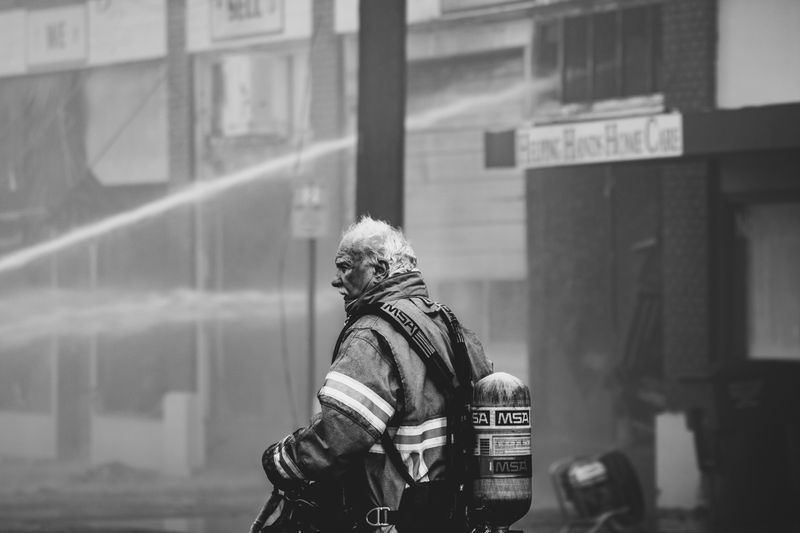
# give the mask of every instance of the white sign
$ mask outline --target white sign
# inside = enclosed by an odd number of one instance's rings
[[[309,183],[298,186],[294,191],[291,215],[291,223],[292,233],[295,238],[305,238],[312,239],[322,237],[327,233],[328,209],[325,199],[325,191],[319,184]]]
[[[11,75],[24,73],[26,69],[25,58],[25,12],[21,10],[14,10],[12,11],[0,12],[0,75]]]
[[[58,8],[30,10],[27,15],[27,43],[28,65],[32,67],[49,66],[54,66],[66,63],[72,63],[85,62],[87,57],[87,41],[85,4],[80,4]]]
[[[483,7],[489,7],[500,4],[508,4],[510,0],[441,0],[442,8],[442,12],[447,12],[472,9]]]
[[[243,54],[236,54],[224,56],[221,65],[225,99],[222,105],[221,122],[220,126],[224,136],[235,136],[249,133],[251,123],[253,119],[253,90],[252,83],[253,77],[251,57]]]
[[[537,168],[599,163],[632,160],[677,157],[683,155],[683,137],[682,116],[678,114],[662,114],[648,116],[589,122],[530,127],[518,129],[516,133],[516,164],[522,168]]]
[[[249,35],[281,32],[284,28],[284,0],[209,0],[211,4],[210,18],[211,24],[211,36],[213,40],[235,38]]]
[[[186,46],[189,53],[217,50],[231,49],[310,38],[313,32],[313,19],[312,0],[277,0],[257,2],[259,9],[255,12],[254,4],[250,10],[246,10],[243,3],[230,0],[186,0]],[[230,6],[235,3],[241,6],[238,11]]]
[[[89,18],[89,64],[93,66],[162,57],[166,55],[166,0],[115,0],[113,1],[90,1],[87,5]]]

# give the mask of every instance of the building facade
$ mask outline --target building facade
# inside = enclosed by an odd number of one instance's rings
[[[310,299],[309,285],[324,285],[331,271],[313,260],[314,255],[331,258],[343,224],[338,152],[325,159],[303,158],[303,148],[339,135],[338,108],[324,103],[337,102],[337,47],[329,45],[333,35],[333,3],[267,1],[245,2],[95,0],[55,2],[4,2],[0,7],[0,96],[3,191],[0,208],[3,255],[11,257],[47,241],[146,209],[251,171],[248,183],[144,216],[3,274],[5,336],[0,359],[0,419],[15,430],[0,437],[0,454],[36,458],[81,460],[93,465],[115,462],[184,476],[204,466],[234,467],[251,464],[266,444],[299,426],[309,415],[312,384],[320,383],[342,312],[335,290]],[[307,342],[309,306],[319,318],[319,350]],[[282,158],[291,162],[258,172],[251,169]],[[301,206],[306,196],[312,197],[312,225]]]
[[[632,456],[651,506],[709,506],[720,530],[770,517],[780,526],[788,519],[798,486],[798,226],[798,70],[790,68],[800,46],[795,32],[800,12],[793,0],[552,0],[546,1],[408,0],[405,225],[434,298],[447,302],[482,339],[497,368],[524,377],[533,390],[535,508],[555,505],[546,469],[555,459],[619,448]],[[19,294],[83,296],[210,294],[253,303],[250,314],[169,316],[162,326],[128,330],[126,321],[80,333],[41,326],[37,335],[12,343],[7,329],[0,362],[0,420],[21,430],[0,438],[0,453],[122,462],[186,474],[203,465],[248,466],[264,446],[306,421],[343,314],[339,297],[326,288],[339,231],[355,218],[355,162],[350,140],[356,129],[358,1],[348,0],[224,2],[179,0],[0,2],[0,245],[3,255],[184,188],[240,179],[242,186],[73,249],[4,276],[5,320],[25,309]],[[343,149],[314,155],[326,141],[343,141]]]
[[[791,509],[798,487],[797,397],[800,350],[797,333],[798,287],[798,132],[796,117],[800,95],[797,70],[789,67],[799,42],[790,27],[800,19],[797,3],[779,0],[755,4],[738,0],[658,2],[553,2],[532,11],[538,30],[534,72],[555,72],[559,82],[549,105],[540,107],[514,135],[487,135],[487,155],[526,168],[530,299],[530,362],[539,431],[568,444],[584,443],[585,454],[602,445],[619,447],[631,454],[653,503],[709,506],[713,531],[741,531],[798,524]],[[545,463],[553,452],[540,446]],[[691,464],[679,449],[691,451]]]
[[[3,202],[4,255],[12,254],[120,211],[133,208],[188,182],[187,149],[170,140],[175,112],[173,88],[181,88],[170,53],[175,32],[183,27],[182,11],[177,4],[148,0],[141,2],[3,2],[0,17],[3,38],[2,57]],[[133,465],[159,465],[171,446],[166,421],[170,392],[179,396],[195,388],[188,361],[192,359],[190,328],[174,328],[153,334],[158,340],[146,350],[136,342],[107,334],[96,319],[81,321],[81,299],[111,291],[153,291],[192,277],[191,244],[184,237],[190,228],[188,217],[157,220],[118,232],[113,240],[98,239],[4,274],[3,287],[11,306],[5,317],[11,331],[28,321],[27,334],[7,336],[2,359],[3,423],[20,429],[0,439],[1,452],[36,457],[92,460],[99,463],[126,456]],[[149,434],[145,446],[132,446],[131,433]],[[71,315],[73,322],[56,318]]]

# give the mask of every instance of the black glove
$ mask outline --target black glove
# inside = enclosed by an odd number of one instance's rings
[[[276,488],[251,527],[250,533],[284,533],[288,532],[311,533],[341,533],[347,531],[353,531],[358,524],[357,518],[344,507],[339,486],[323,483],[304,483],[298,491],[284,492]]]
[[[272,459],[280,442],[269,446],[262,455],[262,466],[269,480],[275,488],[285,492],[296,492],[302,488],[306,483],[299,480],[287,480],[278,472]]]
[[[283,514],[285,501],[283,495],[276,488],[272,493],[270,497],[265,503],[263,507],[251,526],[250,533],[266,533],[273,530],[278,531],[283,524],[281,519]]]

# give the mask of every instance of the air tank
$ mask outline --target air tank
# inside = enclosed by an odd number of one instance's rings
[[[507,373],[496,372],[478,381],[473,388],[472,419],[474,428],[474,460],[473,464],[470,511],[473,523],[479,523],[495,531],[507,531],[509,526],[524,516],[530,509],[532,498],[531,411],[531,401],[529,388],[517,378]]]

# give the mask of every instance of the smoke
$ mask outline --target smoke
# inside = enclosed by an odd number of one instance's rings
[[[0,306],[0,349],[19,348],[41,339],[52,337],[89,337],[94,335],[115,336],[131,335],[155,328],[210,321],[235,323],[243,327],[262,327],[265,320],[276,320],[283,311],[290,316],[304,317],[306,312],[305,304],[306,294],[302,291],[278,293],[258,291],[243,291],[212,293],[186,289],[156,292],[138,292],[115,290],[83,291],[61,290],[35,290],[4,297]]]

